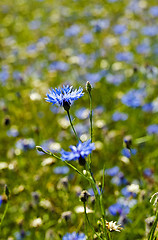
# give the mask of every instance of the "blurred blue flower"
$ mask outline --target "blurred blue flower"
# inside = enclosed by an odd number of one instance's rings
[[[49,71],[52,72],[57,71],[55,70],[64,72],[67,71],[69,69],[69,65],[66,63],[62,61],[55,61],[51,63],[49,67]]]
[[[0,207],[2,205],[3,201],[1,194],[0,197]]]
[[[117,34],[121,34],[125,32],[126,30],[126,26],[122,24],[117,24],[119,25],[115,25],[113,28],[113,29],[116,35]]]
[[[150,46],[148,42],[142,42],[144,43],[139,44],[136,49],[138,53],[143,54],[148,54],[150,51]]]
[[[142,106],[142,110],[145,112],[152,112],[153,108],[153,103],[147,103]]]
[[[89,140],[87,141],[82,143],[80,140],[78,144],[76,145],[78,146],[70,146],[71,152],[67,152],[63,150],[61,152],[61,159],[64,161],[79,160],[83,159],[89,155],[92,151],[93,150],[95,149],[94,143],[91,143],[91,140]]]
[[[60,166],[56,167],[53,169],[53,172],[56,174],[67,174],[69,171],[69,167],[68,166],[64,166],[58,167]]]
[[[135,150],[137,149],[131,149],[129,150],[128,148],[124,148],[121,152],[123,156],[126,156],[127,158],[131,158],[131,155],[135,155],[137,151]]]
[[[0,83],[1,81],[2,85],[5,85],[6,84],[6,80],[8,80],[9,76],[8,66],[2,66],[2,70],[0,72]]]
[[[118,215],[117,214],[121,215],[125,215],[129,213],[130,210],[128,206],[124,206],[124,205],[118,202],[112,205],[108,208],[110,214],[114,216]]]
[[[89,187],[88,192],[91,196],[95,196],[93,189],[94,188],[90,188]],[[100,196],[101,192],[98,186],[96,186],[99,194]]]
[[[143,172],[143,174],[147,177],[151,177],[153,174],[153,172],[151,168],[145,168]]]
[[[83,107],[84,108],[80,108],[80,109],[76,111],[76,116],[80,119],[87,119],[89,116],[89,110],[87,108]]]
[[[93,35],[90,33],[86,33],[88,34],[83,35],[81,39],[83,43],[88,44],[92,42],[93,40]]]
[[[31,30],[35,30],[40,28],[41,24],[41,21],[39,20],[34,20],[30,22],[29,23],[29,27]]]
[[[158,26],[157,25],[153,25],[151,26],[146,26],[142,28],[142,33],[147,36],[156,36],[158,33]]]
[[[84,93],[82,92],[83,90],[80,86],[78,90],[77,89],[73,90],[73,87],[68,85],[66,86],[63,85],[63,88],[55,88],[55,91],[52,87],[49,91],[50,92],[46,94],[47,98],[45,98],[46,101],[52,103],[53,105],[56,104],[60,106],[63,106],[66,111],[67,109],[65,108],[69,108],[73,101],[78,99],[83,96]]]
[[[125,94],[122,98],[122,103],[130,107],[136,108],[137,107],[141,106],[143,102],[144,98],[146,95],[146,93],[144,89],[133,89],[131,90]]]
[[[16,148],[24,151],[28,151],[27,150],[35,148],[35,143],[33,139],[31,138],[27,138],[29,139],[21,139],[16,142]]]
[[[108,74],[107,74],[106,78],[107,82],[111,83],[117,86],[124,81],[124,75],[120,74],[114,74],[116,75]]]
[[[78,35],[80,32],[80,27],[77,25],[75,24],[71,26],[65,30],[65,36],[70,37]]]
[[[158,6],[154,6],[149,9],[149,13],[154,17],[158,17]]]
[[[116,53],[116,57],[117,61],[123,61],[128,63],[132,61],[133,59],[133,54],[130,52],[121,52],[117,54]]]
[[[118,172],[118,174],[114,176],[111,180],[112,183],[118,186],[124,185],[128,184],[128,182],[124,176],[125,175],[121,172]]]
[[[102,106],[97,106],[94,110],[95,113],[98,114],[102,114],[105,110],[106,109]]]
[[[109,3],[113,3],[119,1],[117,0],[108,0]]]
[[[7,136],[12,137],[17,137],[19,134],[18,130],[16,128],[12,127],[11,129],[7,131]]]
[[[148,134],[158,134],[158,124],[151,124],[153,125],[149,125],[147,128],[147,130]]]
[[[116,176],[119,172],[120,170],[118,166],[115,166],[111,168],[105,170],[105,174],[109,175],[110,176]]]
[[[128,198],[129,197],[135,197],[138,195],[136,193],[128,191],[128,187],[127,186],[121,189],[121,191],[122,195]]]
[[[80,137],[82,134],[89,133],[89,123],[87,124],[88,123],[82,124],[78,123],[80,124],[76,124],[75,127],[76,132]]]
[[[123,113],[116,111],[112,116],[112,120],[116,122],[116,121],[120,121],[120,120],[124,121],[128,119],[128,114]]]
[[[124,36],[120,36],[120,42],[122,46],[128,46],[130,42],[130,37]]]
[[[32,44],[28,46],[26,50],[28,52],[26,53],[32,54],[36,52],[37,51],[37,47],[36,44]]]
[[[63,236],[62,240],[86,240],[87,239],[85,234],[83,233],[78,233],[74,232],[72,233],[67,233]]]
[[[88,81],[92,84],[93,84],[100,81],[102,77],[103,77],[107,74],[106,73],[105,71],[100,71],[96,73],[88,73],[85,75],[86,81]]]
[[[107,29],[108,28],[110,23],[109,19],[97,19],[99,20],[95,20],[91,21],[91,25],[93,26],[93,31],[97,33],[102,31],[103,29]]]

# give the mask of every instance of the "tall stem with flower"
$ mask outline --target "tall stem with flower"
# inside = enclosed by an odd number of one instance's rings
[[[73,90],[72,86],[63,86],[63,88],[58,88],[52,89],[45,95],[47,96],[46,101],[56,105],[62,106],[67,113],[71,126],[78,143],[76,146],[70,146],[71,153],[61,149],[61,157],[54,154],[47,150],[42,149],[41,147],[37,146],[37,150],[54,157],[64,162],[89,182],[93,189],[95,195],[96,201],[99,207],[101,216],[100,220],[102,224],[102,232],[98,233],[94,228],[90,222],[86,210],[86,203],[87,199],[83,201],[81,200],[84,204],[84,208],[85,218],[89,226],[92,230],[95,235],[100,239],[108,240],[111,239],[110,235],[107,231],[108,228],[110,232],[113,230],[117,231],[121,228],[114,223],[112,224],[110,229],[108,223],[105,219],[105,211],[103,203],[103,193],[104,189],[100,188],[100,193],[99,193],[97,185],[91,169],[92,157],[92,152],[95,148],[93,141],[93,136],[92,113],[92,97],[91,92],[92,88],[90,83],[87,81],[86,88],[89,95],[90,103],[90,133],[91,139],[85,142],[81,142],[76,132],[71,119],[69,110],[72,103],[76,100],[80,98],[84,95],[83,90],[81,87],[77,90]],[[69,162],[73,160],[78,160],[79,164],[85,168],[88,174],[84,174]],[[85,160],[89,155],[89,161]],[[104,182],[102,187],[104,188]]]

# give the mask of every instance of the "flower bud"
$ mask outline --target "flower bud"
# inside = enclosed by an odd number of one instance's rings
[[[92,87],[89,81],[87,81],[86,85],[86,89],[88,93],[91,93]]]
[[[4,190],[7,197],[9,200],[10,194],[9,189],[7,185],[5,185]]]
[[[80,200],[84,203],[87,201],[89,196],[92,196],[87,192],[89,191],[83,190],[80,195]]]
[[[123,139],[126,146],[126,148],[130,149],[132,144],[132,136],[128,135],[129,136],[125,136],[124,139]]]
[[[36,149],[40,152],[46,153],[45,152],[41,146],[36,146]]]

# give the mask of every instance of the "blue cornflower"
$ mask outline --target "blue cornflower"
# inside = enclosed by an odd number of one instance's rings
[[[127,148],[122,149],[122,152],[121,152],[123,156],[128,157],[126,158],[131,158],[131,155],[135,155],[137,151],[135,150],[137,149],[130,149],[130,150]]]
[[[137,107],[141,106],[146,95],[146,93],[144,89],[131,89],[131,90],[124,95],[123,95],[122,99],[122,103],[130,107],[136,108]]]
[[[113,166],[115,167],[111,168],[105,170],[105,174],[109,175],[110,176],[115,176],[119,173],[119,169],[120,170],[118,166]]]
[[[81,234],[74,232],[72,233],[67,233],[63,236],[62,240],[86,240],[86,237],[84,233],[79,233]]]
[[[158,6],[154,6],[149,9],[149,13],[154,17],[158,17]]]
[[[78,144],[76,145],[78,146],[70,146],[71,152],[67,152],[63,150],[61,152],[62,157],[60,158],[64,161],[78,160],[80,165],[84,166],[85,164],[85,157],[87,157],[92,151],[93,150],[95,149],[94,143],[91,143],[91,140],[89,140],[87,141],[82,143],[80,140]]]
[[[68,111],[70,108],[70,106],[74,100],[76,100],[83,96],[84,93],[82,92],[83,90],[80,86],[78,90],[77,89],[73,90],[72,88],[74,87],[68,85],[66,86],[63,85],[63,88],[55,88],[55,90],[51,88],[52,89],[48,91],[51,92],[46,94],[47,98],[45,98],[47,102],[49,102],[53,104],[58,104],[59,106],[63,106],[66,111]]]
[[[147,130],[148,134],[158,134],[158,124],[151,124],[153,125],[149,125],[147,128]]]
[[[112,116],[112,120],[116,122],[120,120],[124,121],[128,119],[128,115],[127,114],[116,111]]]
[[[69,171],[69,167],[67,166],[59,166],[55,168],[54,168],[53,172],[56,174],[67,174]]]

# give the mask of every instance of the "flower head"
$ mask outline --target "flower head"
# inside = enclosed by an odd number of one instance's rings
[[[122,231],[122,227],[120,227],[121,225],[120,224],[118,225],[117,226],[116,222],[110,221],[111,222],[106,222],[106,226],[109,231],[116,231],[120,232],[121,229]]]
[[[63,240],[86,240],[86,237],[84,233],[79,233],[81,234],[74,232],[72,233],[67,233],[63,236]]]
[[[64,161],[79,160],[79,164],[82,165],[86,164],[85,163],[85,157],[87,157],[92,151],[93,150],[95,149],[94,143],[91,143],[91,140],[89,140],[87,141],[82,143],[80,140],[78,144],[76,145],[78,146],[70,146],[71,152],[67,152],[63,150],[61,151],[61,155],[62,155],[61,159]]]
[[[68,85],[66,86],[62,85],[64,86],[61,88],[55,88],[55,90],[51,88],[52,89],[48,91],[50,92],[46,94],[47,98],[45,98],[46,101],[52,103],[53,105],[56,104],[60,106],[63,106],[66,111],[68,111],[73,101],[78,99],[83,96],[84,93],[82,92],[83,90],[80,86],[78,90],[77,89],[73,90],[72,88],[74,87]]]

